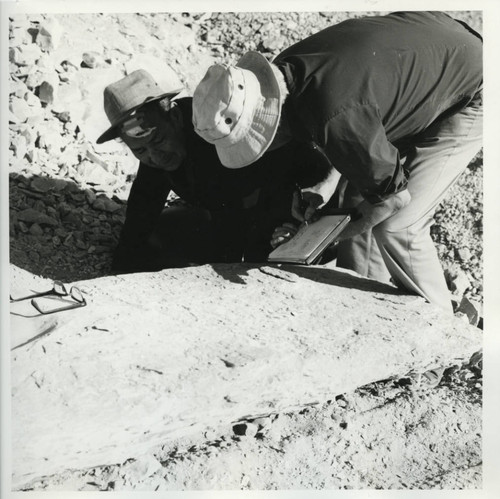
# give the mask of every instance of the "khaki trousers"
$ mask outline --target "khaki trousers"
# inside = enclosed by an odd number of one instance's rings
[[[339,244],[337,260],[337,266],[356,271],[362,275],[385,282],[391,279],[399,287],[420,296],[452,313],[451,298],[430,232],[435,210],[451,186],[455,183],[482,146],[482,96],[480,95],[458,113],[430,126],[417,140],[406,159],[403,167],[409,171],[408,189],[411,195],[411,202],[397,213],[369,231]],[[342,201],[342,207],[353,207],[363,199],[347,184]]]

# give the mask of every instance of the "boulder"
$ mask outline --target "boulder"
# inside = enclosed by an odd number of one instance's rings
[[[31,66],[35,64],[40,57],[42,53],[39,47],[35,44],[32,43],[27,45],[20,45],[16,47],[14,53],[12,54],[13,62],[19,66]]]
[[[36,43],[42,50],[47,51],[51,51],[58,48],[61,38],[63,34],[63,29],[61,25],[55,17],[45,18],[41,25],[40,25],[38,34],[36,38]]]
[[[57,220],[35,209],[32,208],[28,208],[17,213],[17,217],[19,220],[30,223],[36,223],[42,225],[46,225],[57,226],[58,224]]]
[[[481,331],[425,302],[422,298],[402,294],[394,287],[357,276],[352,272],[322,267],[234,265],[217,264],[165,270],[161,272],[111,276],[75,283],[84,294],[88,306],[38,317],[28,301],[11,304],[12,459],[13,487],[19,487],[35,478],[60,472],[137,459],[173,439],[236,423],[329,400],[376,381],[467,361],[482,345]],[[11,266],[12,294],[51,289],[51,284]]]
[[[41,83],[39,89],[39,98],[41,102],[48,104],[53,104],[56,99],[59,85],[59,78],[56,72],[46,73],[45,77]]]
[[[138,69],[144,69],[151,74],[162,90],[166,92],[183,88],[183,85],[178,75],[167,62],[167,60],[147,54],[141,54],[140,56],[132,57],[125,65],[126,72],[129,74]]]
[[[24,123],[32,113],[32,110],[28,103],[23,99],[16,97],[12,97],[9,104],[9,108],[13,115],[16,119],[18,123]]]

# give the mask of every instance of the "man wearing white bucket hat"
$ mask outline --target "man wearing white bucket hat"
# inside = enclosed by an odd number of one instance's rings
[[[295,182],[290,176],[288,181],[283,179],[296,157],[305,157],[297,147],[282,148],[278,153],[266,157],[270,164],[259,161],[247,170],[229,170],[223,167],[214,148],[194,133],[192,123],[192,98],[178,96],[180,89],[167,84],[167,89],[162,89],[147,71],[139,69],[106,87],[104,91],[104,108],[111,125],[97,140],[98,144],[113,139],[121,139],[141,162],[128,199],[126,218],[113,259],[112,270],[116,272],[150,271],[193,263],[253,261],[264,261],[270,249],[269,242],[274,228],[288,213]],[[165,208],[167,198],[171,190],[181,199]],[[282,179],[277,190],[275,177]]]
[[[317,33],[286,49],[270,64],[264,56],[255,52],[244,55],[234,67],[212,66],[193,95],[193,124],[197,133],[215,146],[222,163],[229,168],[240,168],[249,165],[269,151],[292,139],[312,145],[330,162],[329,174],[314,185],[301,185],[301,196],[295,195],[292,212],[297,220],[307,220],[330,199],[338,186],[340,173],[348,183],[342,194],[344,207],[355,207],[359,216],[342,233],[337,264],[381,280],[391,279],[400,287],[422,296],[451,313],[451,301],[440,263],[430,235],[433,213],[445,194],[480,149],[482,137],[482,39],[469,27],[441,12],[398,12],[388,15],[348,20]],[[279,227],[273,236],[273,245],[281,244],[292,232]]]

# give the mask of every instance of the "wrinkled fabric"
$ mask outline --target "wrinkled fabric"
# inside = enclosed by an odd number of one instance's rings
[[[467,106],[482,88],[482,42],[479,35],[442,12],[398,12],[388,15],[348,20],[325,29],[293,45],[277,56],[274,62],[283,72],[290,93],[285,103],[285,111],[295,139],[314,142],[325,151],[332,165],[344,175],[369,202],[377,203],[406,188],[408,179],[402,160],[415,137],[426,130],[431,124],[457,112]]]

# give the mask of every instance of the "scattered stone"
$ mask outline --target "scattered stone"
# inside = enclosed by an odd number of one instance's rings
[[[15,63],[19,66],[31,66],[35,64],[40,57],[42,53],[40,48],[35,44],[32,43],[28,45],[22,45],[15,47],[15,51],[12,55]]]
[[[64,112],[56,113],[55,114],[56,116],[61,122],[66,123],[71,120],[70,113],[67,111],[62,111]]]
[[[94,191],[90,189],[85,189],[85,191],[84,191],[87,202],[91,205],[95,202],[96,198],[96,195]]]
[[[33,223],[29,229],[29,231],[32,235],[36,236],[40,236],[43,235],[43,230],[38,223]]]
[[[41,71],[40,69],[35,66],[33,66],[29,71],[26,78],[25,83],[29,89],[34,90],[40,86],[44,80],[45,76],[45,71]]]
[[[58,86],[57,99],[54,103],[52,109],[54,113],[61,114],[64,112],[68,113],[76,119],[80,118],[82,114],[81,107],[82,93],[76,84],[62,84]]]
[[[445,270],[445,276],[448,286],[451,292],[461,297],[470,285],[470,281],[467,275],[464,271],[457,267],[452,267],[452,268]]]
[[[26,139],[27,147],[31,147],[34,143],[35,141],[36,135],[33,128],[29,126],[23,126],[20,130],[20,134]]]
[[[55,100],[57,96],[57,92],[59,84],[59,79],[55,73],[51,73],[46,75],[46,77],[40,86],[39,91],[39,98],[41,102],[48,104],[52,104]]]
[[[140,54],[140,56],[132,57],[125,65],[126,72],[129,74],[135,70],[140,69],[146,69],[153,77],[164,91],[177,90],[183,88],[184,86],[180,79],[177,71],[176,71],[162,59],[149,54]]]
[[[80,162],[80,158],[79,149],[69,144],[59,156],[57,160],[58,164],[61,168],[66,167],[66,168],[73,167]]]
[[[17,97],[13,97],[9,105],[9,109],[16,118],[17,122],[22,123],[26,122],[26,121],[31,114],[32,110],[28,103],[23,99]]]
[[[274,52],[280,50],[286,45],[287,41],[287,39],[283,36],[280,36],[276,37],[271,37],[267,38],[262,41],[263,48],[271,52]]]
[[[34,262],[38,262],[40,261],[40,257],[39,253],[33,250],[30,250],[28,254],[29,258]]]
[[[477,326],[481,317],[481,311],[480,304],[463,296],[462,300],[455,313],[458,314],[462,314],[466,316],[470,324]]]
[[[57,220],[42,213],[32,208],[29,208],[18,212],[17,216],[19,220],[30,223],[36,223],[42,225],[42,224],[54,226],[57,226],[58,224]]]
[[[10,94],[12,94],[19,98],[24,99],[25,95],[29,92],[27,85],[23,82],[17,79],[12,78],[10,82]]]
[[[151,476],[158,471],[162,469],[161,463],[152,455],[146,455],[137,460],[131,460],[122,465],[120,470],[123,476],[127,476],[127,480],[135,480],[137,481]]]
[[[55,65],[54,60],[52,56],[46,53],[42,53],[36,64],[37,67],[42,71],[46,73],[50,73],[55,72]]]
[[[32,92],[27,92],[24,97],[24,98],[28,104],[32,109],[32,112],[35,112],[41,109],[41,102],[39,98]]]
[[[8,120],[10,125],[11,124],[16,124],[20,123],[20,121],[18,117],[9,109],[8,114],[9,112]]]
[[[26,138],[22,135],[19,134],[14,137],[15,138],[11,141],[10,148],[14,151],[16,158],[21,159],[23,159],[26,153],[27,149],[27,143]]]
[[[56,128],[46,128],[39,131],[39,146],[45,149],[50,156],[59,155],[62,149],[65,145],[65,141],[60,132]],[[54,159],[52,156],[50,159],[50,164],[55,165]]]
[[[461,248],[459,248],[457,252],[458,254],[459,259],[464,262],[465,262],[469,261],[472,255],[472,254],[469,248],[465,247]]]
[[[250,422],[242,422],[234,425],[233,430],[234,434],[238,436],[255,437],[259,430],[258,425]]]
[[[67,184],[64,180],[55,178],[47,177],[40,177],[38,176],[33,179],[30,184],[31,188],[38,192],[42,192],[44,193],[52,190],[59,191],[63,190]]]
[[[59,22],[54,18],[49,18],[44,20],[40,26],[36,41],[37,44],[42,50],[49,51],[56,49],[59,45],[63,32],[63,30]]]
[[[107,171],[108,171],[109,167],[109,164],[105,161],[97,154],[92,151],[88,146],[85,152],[85,157],[91,161],[93,163],[95,163],[99,165]]]
[[[86,52],[82,54],[82,63],[83,67],[90,68],[94,68],[99,67],[104,65],[104,61],[102,57],[99,53],[95,52]]]
[[[32,40],[31,36],[28,32],[28,26],[26,25],[22,27],[12,27],[9,34],[9,45],[10,43],[9,52],[14,49],[14,47],[18,46],[31,44]]]
[[[92,205],[94,209],[112,213],[118,211],[121,207],[121,205],[106,197],[98,197]]]
[[[110,173],[106,171],[103,167],[98,164],[92,163],[90,161],[84,160],[78,165],[77,170],[79,179],[84,182],[88,184],[103,186],[108,186],[112,185],[116,182],[116,178]]]

